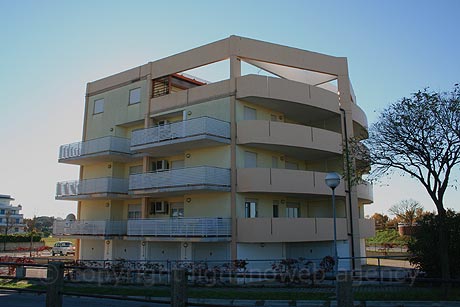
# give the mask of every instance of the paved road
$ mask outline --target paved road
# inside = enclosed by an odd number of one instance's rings
[[[64,296],[63,305],[65,307],[88,307],[93,306],[116,307],[162,307],[169,306],[169,304],[159,304],[143,302],[138,302],[115,300],[103,299],[80,297],[72,297]],[[46,300],[46,296],[42,294],[43,295],[19,293],[0,290],[0,306],[17,307],[40,307],[45,306]]]
[[[142,302],[123,301],[115,300],[64,296],[63,307],[89,307],[93,306],[116,307],[165,307],[170,304],[162,304]],[[0,306],[17,307],[40,307],[45,306],[45,295],[29,294],[23,294],[0,290]],[[238,306],[254,306],[277,307],[287,307],[292,306],[292,301],[287,300],[281,301],[266,301],[262,303],[261,301],[241,300],[196,299],[191,299],[195,303],[220,304]],[[366,307],[460,307],[460,302],[394,302],[366,302]],[[326,305],[324,301],[297,301],[295,306],[302,307],[322,307],[324,306],[337,307],[335,302]],[[355,302],[355,306],[362,306],[359,302]]]

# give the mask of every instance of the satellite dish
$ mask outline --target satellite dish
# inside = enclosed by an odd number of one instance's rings
[[[69,214],[67,215],[65,220],[69,222],[72,222],[76,220],[76,219],[75,215],[71,213],[72,214]]]

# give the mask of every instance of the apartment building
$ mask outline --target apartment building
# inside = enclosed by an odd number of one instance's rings
[[[134,68],[87,84],[83,134],[82,141],[60,146],[59,162],[80,165],[80,179],[58,183],[56,199],[78,201],[77,220],[56,222],[54,230],[56,235],[79,238],[78,256],[83,259],[200,260],[319,258],[333,254],[333,216],[330,190],[324,180],[327,172],[335,171],[344,174],[344,165],[354,165],[360,161],[344,162],[343,141],[352,136],[367,137],[367,118],[356,101],[348,74],[347,59],[235,36],[224,39]],[[364,254],[364,238],[374,234],[374,221],[364,219],[364,205],[372,203],[372,188],[369,184],[350,185],[343,181],[336,189],[338,254],[343,257],[360,256]],[[211,71],[226,69],[226,78],[212,82],[205,81],[202,72]]]
[[[18,234],[25,233],[25,229],[26,225],[24,223],[23,218],[23,214],[19,214],[23,207],[20,205],[14,206],[10,203],[15,200],[10,195],[6,195],[0,194],[0,228],[1,234],[5,234],[6,229],[8,234]]]

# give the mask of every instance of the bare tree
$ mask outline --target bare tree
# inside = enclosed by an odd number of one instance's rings
[[[403,200],[396,204],[391,207],[388,211],[392,214],[397,218],[398,218],[399,222],[407,224],[411,227],[417,219],[418,215],[423,211],[423,207],[418,201],[411,199]]]
[[[426,89],[417,92],[392,104],[383,110],[376,123],[369,128],[369,139],[361,141],[369,148],[369,152],[361,153],[361,157],[366,155],[373,168],[371,176],[377,177],[395,172],[403,175],[405,174],[419,181],[428,193],[435,204],[440,222],[439,248],[442,252],[439,260],[442,264],[441,268],[443,280],[450,278],[450,274],[445,225],[446,213],[444,198],[447,189],[457,183],[452,176],[453,170],[458,168],[460,161],[460,88],[457,83],[450,92],[437,92]],[[359,155],[360,146],[354,146],[355,154]]]

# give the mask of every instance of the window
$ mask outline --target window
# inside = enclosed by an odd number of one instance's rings
[[[130,89],[129,96],[129,105],[136,104],[141,102],[141,88],[136,88],[131,90]]]
[[[248,218],[253,218],[257,217],[257,203],[254,201],[246,201],[245,204],[245,217]]]
[[[128,207],[128,219],[140,219],[141,217],[141,205],[139,204],[129,204]]]
[[[166,201],[155,201],[151,203],[150,208],[150,214],[168,214],[169,212],[169,203]]]
[[[5,214],[5,209],[1,209],[0,212],[0,214]]]
[[[299,168],[298,169],[298,164],[294,162],[292,162],[286,161],[285,164],[285,169],[298,170]]]
[[[151,165],[152,169],[150,170],[155,171],[161,171],[168,170],[169,168],[169,162],[166,160],[159,160],[157,161],[153,161]]]
[[[270,121],[277,121],[278,120],[276,115],[272,114],[270,116]]]
[[[176,203],[171,203],[171,217],[183,217],[184,215],[184,204],[180,202]]]
[[[102,98],[94,101],[94,109],[93,114],[97,114],[105,112],[104,111],[104,99]]]
[[[171,161],[171,169],[179,169],[184,168],[185,165],[184,160],[173,160],[175,161]]]
[[[286,206],[286,217],[291,218],[299,218],[300,216],[299,204],[297,203],[292,203],[288,202]]]
[[[245,150],[245,154],[244,167],[247,168],[256,168],[257,166],[257,153],[246,151]]]
[[[272,168],[278,168],[278,157],[274,156],[272,156]]]
[[[279,216],[279,202],[278,200],[274,200],[273,203],[273,214],[272,214],[274,218],[278,218]]]
[[[256,109],[251,108],[246,106],[244,106],[244,120],[257,120]]]
[[[130,166],[129,169],[129,175],[138,174],[143,172],[143,166],[141,165],[138,165],[134,166]]]

